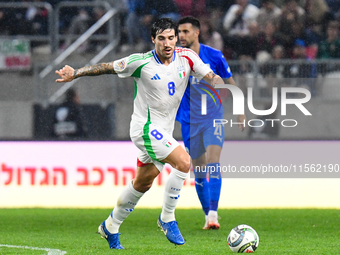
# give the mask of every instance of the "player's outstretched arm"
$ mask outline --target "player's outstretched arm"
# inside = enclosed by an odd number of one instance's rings
[[[74,72],[75,70],[71,67],[67,65],[66,65],[61,69],[56,71],[55,73],[59,75],[62,78],[60,79],[56,79],[56,82],[69,82],[73,80],[74,78]]]
[[[96,76],[104,74],[116,74],[116,73],[113,68],[113,64],[114,63],[111,62],[107,63],[103,63],[90,66],[86,66],[78,69],[74,69],[66,64],[62,69],[56,71],[56,75],[57,73],[61,78],[62,79],[57,79],[56,82],[69,82],[77,78],[84,76]]]

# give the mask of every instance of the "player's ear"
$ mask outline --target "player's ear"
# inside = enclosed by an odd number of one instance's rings
[[[152,43],[156,44],[155,43],[155,39],[151,36]]]
[[[195,32],[198,37],[200,33],[200,32],[199,28],[198,30],[197,28]]]

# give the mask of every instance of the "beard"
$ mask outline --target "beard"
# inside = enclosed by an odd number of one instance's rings
[[[193,44],[193,42],[189,43],[191,42],[185,41],[185,43],[180,45],[185,48],[191,48],[191,47]]]

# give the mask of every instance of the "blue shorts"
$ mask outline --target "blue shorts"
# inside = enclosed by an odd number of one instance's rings
[[[224,126],[221,124],[217,124],[214,128],[213,123],[213,118],[211,121],[207,121],[200,123],[191,123],[191,124],[184,122],[181,123],[182,138],[185,145],[186,149],[189,153],[192,159],[196,159],[203,155],[206,151],[206,148],[210,145],[217,145],[222,148],[224,140]]]

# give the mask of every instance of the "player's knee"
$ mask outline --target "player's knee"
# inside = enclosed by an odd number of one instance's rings
[[[222,148],[218,145],[209,145],[206,150],[206,162],[207,164],[212,163],[217,163],[219,162]]]
[[[219,156],[217,155],[211,154],[213,155],[208,155],[207,158],[207,164],[211,163],[215,163],[219,162]]]
[[[181,158],[180,162],[178,162],[176,169],[177,169],[182,172],[186,172],[185,173],[189,172],[191,165],[190,160],[190,156],[188,155],[186,155]]]

